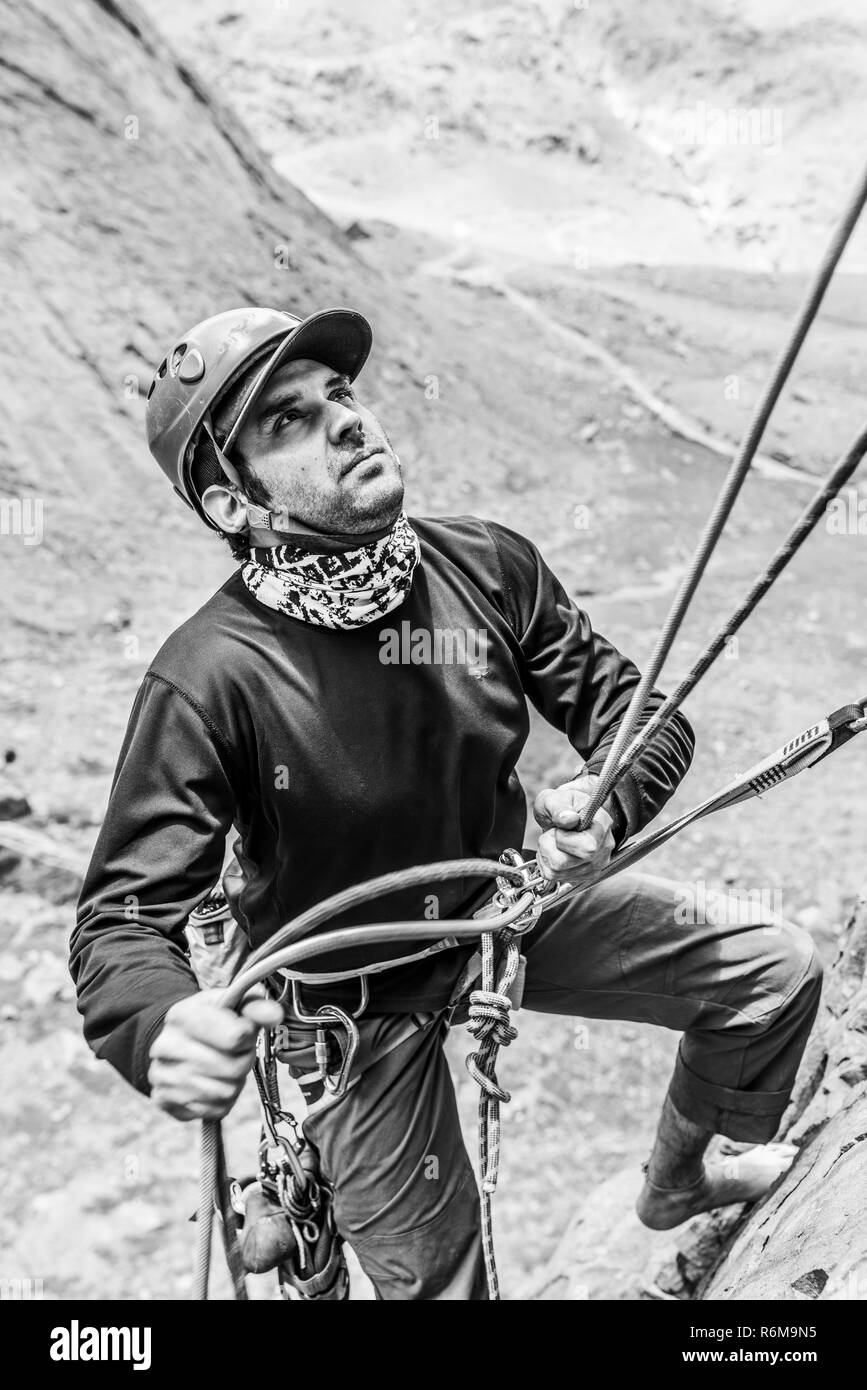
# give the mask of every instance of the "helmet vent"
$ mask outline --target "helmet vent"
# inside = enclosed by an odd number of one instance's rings
[[[187,349],[187,345],[184,341],[174,349],[171,360],[171,369],[172,375],[176,375],[179,366],[183,359]]]
[[[186,384],[192,384],[198,381],[205,375],[205,364],[201,353],[195,348],[191,348],[184,356],[176,370],[177,379]]]
[[[165,377],[167,369],[167,361],[165,358],[160,365],[157,371],[157,377],[162,380]]]

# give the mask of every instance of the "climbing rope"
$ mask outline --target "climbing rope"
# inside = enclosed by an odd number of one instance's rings
[[[867,427],[857,435],[808,504],[766,567],[758,576],[740,603],[697,659],[689,673],[640,731],[618,765],[617,780],[633,764],[647,746],[662,730],[696,687],[792,559],[827,510],[828,504],[851,478],[867,452]]]
[[[648,700],[749,471],[763,433],[817,313],[834,272],[867,201],[867,170],[865,166],[840,218],[800,308],[786,342],[774,366],[750,420],[747,430],[728,472],[685,575],[676,594],[652,652],[612,742],[589,801],[581,814],[580,829],[585,831],[633,758],[623,759],[624,751],[631,746]]]
[[[764,758],[698,805],[687,811],[673,821],[623,845],[605,868],[588,885],[560,885],[550,896],[543,899],[540,908],[543,912],[566,896],[586,889],[632,867],[697,820],[750,799],[762,797],[766,792],[817,764],[867,728],[867,699],[845,706],[820,720],[794,737],[768,757]]]
[[[232,1282],[235,1300],[247,1300],[247,1292],[239,1246],[237,1216],[232,1206],[229,1181],[226,1168],[220,1122],[202,1121],[200,1140],[200,1170],[199,1201],[196,1215],[197,1235],[194,1287],[194,1299],[207,1300],[214,1212],[219,1215],[225,1258]]]
[[[481,987],[470,994],[467,1029],[481,1045],[466,1058],[467,1070],[480,1089],[478,1123],[479,1147],[479,1179],[482,1241],[489,1297],[493,1301],[499,1301],[499,1285],[494,1251],[492,1221],[492,1198],[497,1186],[500,1151],[500,1104],[509,1102],[511,1095],[497,1082],[496,1063],[500,1048],[509,1045],[517,1036],[517,1030],[510,1022],[512,1003],[510,991],[516,980],[520,964],[520,952],[517,942],[504,932],[505,961],[500,978],[495,981],[495,941],[492,932],[486,932],[482,938]]]
[[[441,882],[459,879],[497,877],[507,872],[503,865],[477,856],[399,869],[352,886],[321,901],[285,925],[246,959],[244,977],[257,968],[262,961],[270,958],[276,950],[306,935],[333,918],[384,895],[418,886],[424,886],[435,879]],[[429,936],[453,935],[449,923],[431,921]],[[236,994],[239,981],[235,980],[231,989]]]

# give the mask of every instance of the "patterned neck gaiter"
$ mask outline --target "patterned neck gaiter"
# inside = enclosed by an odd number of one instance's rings
[[[340,553],[314,553],[294,545],[280,545],[272,549],[252,548],[240,574],[250,593],[268,607],[304,622],[337,630],[346,630],[364,626],[400,606],[409,591],[420,556],[419,540],[402,511],[390,532],[376,542]]]

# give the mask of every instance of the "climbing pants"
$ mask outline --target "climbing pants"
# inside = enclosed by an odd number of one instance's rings
[[[521,945],[527,961],[523,1008],[564,1016],[652,1023],[683,1033],[668,1093],[679,1112],[701,1127],[736,1140],[760,1143],[774,1138],[817,1010],[822,970],[809,935],[775,915],[734,895],[700,899],[677,883],[647,875],[622,874],[546,911]],[[288,1061],[309,1102],[304,1132],[319,1151],[323,1171],[334,1185],[337,1227],[355,1251],[380,1300],[482,1300],[486,1298],[475,1176],[463,1143],[452,1082],[443,1049],[451,1011],[423,1015],[364,1015],[360,1021],[360,1044],[352,1085],[335,1101],[312,1079],[313,1055],[309,1031],[289,1032]]]

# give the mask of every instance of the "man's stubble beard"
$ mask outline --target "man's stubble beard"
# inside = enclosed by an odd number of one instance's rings
[[[318,489],[296,485],[287,491],[285,498],[273,497],[271,507],[285,507],[287,514],[306,526],[323,534],[374,531],[392,525],[399,515],[403,505],[404,489],[400,461],[389,443],[384,441],[384,452],[393,462],[394,467],[386,476],[377,480],[381,486],[365,488],[363,498],[339,488],[336,492],[323,493]],[[363,461],[357,468],[366,467]]]

